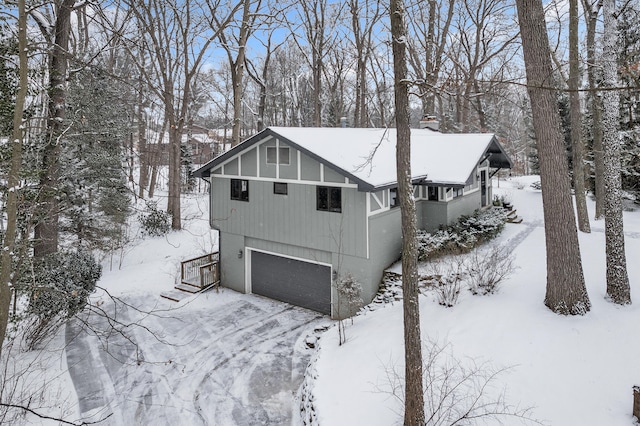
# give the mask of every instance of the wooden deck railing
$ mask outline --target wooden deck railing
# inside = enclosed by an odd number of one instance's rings
[[[212,285],[219,285],[220,280],[219,265],[219,252],[211,253],[187,260],[181,262],[181,283],[202,288],[205,288]]]

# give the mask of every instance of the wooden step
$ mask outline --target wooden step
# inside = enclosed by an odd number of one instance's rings
[[[175,284],[174,288],[181,291],[193,294],[200,292],[202,288],[195,286],[183,283]]]
[[[516,216],[512,218],[507,218],[507,222],[510,223],[519,224],[523,222],[523,219],[520,217]]]
[[[173,290],[169,291],[160,293],[160,296],[167,299],[175,302],[179,302],[184,299],[190,296],[190,294],[182,291]]]

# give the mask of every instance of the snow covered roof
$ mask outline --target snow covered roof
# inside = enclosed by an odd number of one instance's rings
[[[229,151],[214,159],[193,173],[198,177],[208,177],[211,169],[269,136],[275,137],[321,162],[356,182],[362,190],[370,190],[392,186],[396,183],[396,162],[395,157],[396,129],[340,128],[270,127],[243,142]],[[449,134],[437,132],[430,129],[411,129],[411,163],[412,181],[451,186],[464,186],[480,160],[489,159],[491,167],[508,168],[512,166],[511,161],[493,134]]]

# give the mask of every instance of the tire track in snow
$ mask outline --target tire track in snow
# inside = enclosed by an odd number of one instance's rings
[[[81,324],[73,320],[66,323],[65,336],[67,344],[66,352],[69,374],[76,391],[78,399],[78,409],[83,421],[94,422],[108,416],[107,422],[117,424],[123,420],[122,415],[114,404],[116,392],[113,380],[108,370],[102,361],[99,349],[100,345],[97,338],[88,335]]]
[[[222,377],[217,376],[218,371],[230,364],[236,367],[231,369],[240,373],[235,375],[231,387],[238,386],[244,391],[244,396],[253,389],[241,386],[245,383],[250,384],[255,371],[261,371],[262,364],[256,364],[253,359],[255,352],[250,349],[259,346],[263,347],[260,353],[270,355],[276,360],[285,355],[290,357],[293,352],[293,346],[287,348],[291,353],[282,354],[278,349],[281,344],[279,339],[293,332],[304,328],[323,317],[319,315],[289,328],[283,329],[279,327],[270,327],[269,323],[261,323],[258,330],[268,328],[277,332],[264,334],[257,340],[246,339],[245,341],[250,343],[220,362],[203,376],[196,387],[197,390],[193,400],[194,409],[199,413],[205,424],[217,424],[221,420],[233,418],[237,420],[236,424],[242,424],[243,420],[235,418],[240,415],[245,419],[252,419],[259,423],[268,422],[268,424],[283,424],[292,419],[288,418],[280,418],[276,419],[270,418],[269,413],[260,404],[256,405],[254,400],[252,404],[246,404],[241,398],[233,394],[230,390],[230,384],[223,381],[230,377],[225,377],[223,372]],[[217,388],[224,389],[224,393],[212,405],[215,409],[213,418],[206,419],[201,403],[202,399],[200,389],[209,389],[208,382],[215,382]],[[291,374],[290,368],[287,373]]]
[[[218,308],[214,311],[202,310],[187,312],[186,316],[138,318],[138,313],[118,307],[118,319],[122,322],[150,326],[164,339],[169,338],[174,344],[166,344],[153,338],[143,328],[133,327],[127,334],[128,340],[114,333],[100,341],[91,341],[86,334],[70,344],[84,356],[92,344],[97,353],[86,360],[86,369],[92,373],[82,378],[71,372],[72,376],[97,389],[92,393],[102,398],[95,401],[91,413],[118,410],[104,425],[123,425],[123,419],[132,424],[222,424],[250,424],[257,421],[262,424],[281,424],[290,422],[292,414],[291,407],[304,371],[294,373],[294,369],[304,369],[306,362],[301,362],[302,356],[298,355],[294,366],[293,353],[305,327],[327,317],[299,308],[254,296]],[[93,317],[91,323],[97,333],[109,334],[109,325],[103,318]],[[132,305],[145,304],[134,296],[126,301]],[[137,364],[137,356],[146,360],[141,364]]]

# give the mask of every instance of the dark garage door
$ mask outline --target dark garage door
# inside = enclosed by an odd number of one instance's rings
[[[251,251],[251,279],[252,293],[257,294],[329,315],[331,314],[331,267],[292,259],[259,252]]]

